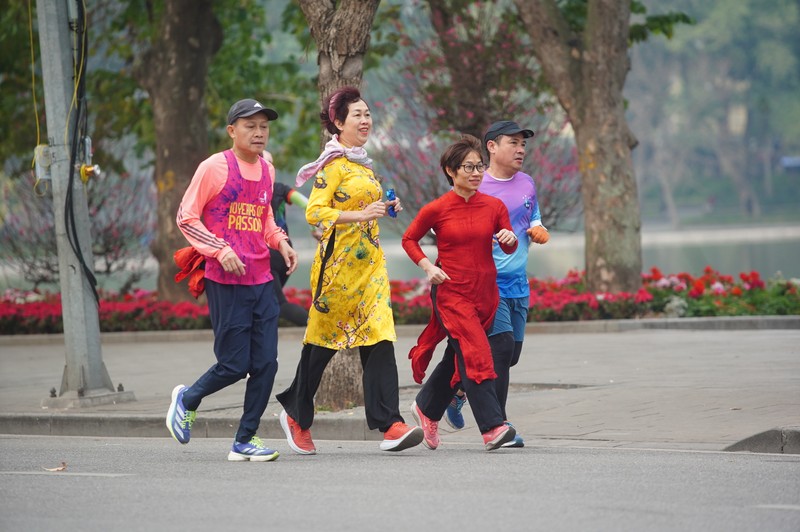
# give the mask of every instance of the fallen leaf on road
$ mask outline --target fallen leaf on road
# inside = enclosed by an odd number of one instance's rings
[[[53,472],[65,471],[67,468],[67,463],[65,462],[61,462],[61,464],[59,467],[51,468],[42,468],[46,471]]]

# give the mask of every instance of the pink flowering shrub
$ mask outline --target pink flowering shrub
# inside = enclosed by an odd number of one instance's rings
[[[657,267],[642,275],[642,287],[634,293],[591,293],[586,290],[584,273],[573,269],[562,279],[530,279],[530,322],[667,317],[766,315],[800,315],[800,299],[797,282],[778,278],[764,281],[757,272],[742,272],[738,276],[724,275],[708,266],[698,278],[684,272],[665,276]],[[211,328],[207,305],[190,302],[172,303],[158,300],[154,292],[139,290],[123,295],[102,292],[99,313],[101,331],[125,331],[203,329]],[[59,333],[63,331],[60,295],[8,290],[0,300],[0,334],[22,334]],[[396,324],[426,324],[431,315],[430,286],[425,278],[406,281],[391,281],[392,306]],[[311,305],[311,290],[288,287],[284,290],[288,300],[309,309]]]
[[[534,278],[529,281],[530,289],[530,308],[529,321],[560,321],[606,319],[636,318],[648,315],[653,297],[644,287],[635,293],[591,293],[586,291],[584,274],[572,269],[564,279],[551,279],[539,280]]]
[[[432,309],[430,297],[430,285],[427,279],[417,279],[408,281],[390,281],[392,304],[394,319],[396,324],[414,324],[427,323],[430,318]]]
[[[701,276],[695,278],[685,272],[675,275],[665,275],[656,268],[652,268],[648,274],[643,275],[643,285],[653,297],[651,307],[653,312],[681,316],[730,316],[753,315],[800,315],[800,299],[796,282],[782,279],[762,280],[758,272],[742,272],[737,276],[725,275],[715,270],[710,266],[706,266]]]

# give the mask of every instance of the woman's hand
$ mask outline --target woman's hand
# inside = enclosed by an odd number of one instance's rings
[[[381,201],[377,201],[370,204],[364,209],[361,211],[362,215],[362,221],[366,222],[388,215],[388,203]]]
[[[517,241],[517,237],[513,232],[506,229],[501,229],[495,236],[497,240],[500,244],[507,245],[513,245]]]
[[[442,284],[446,280],[450,280],[449,276],[440,268],[432,264],[428,267],[424,269],[428,280],[431,284],[436,285]]]
[[[389,201],[384,202],[386,206],[386,215],[388,215],[388,208],[390,207],[394,207],[395,213],[400,213],[403,209],[400,202],[399,198],[397,198],[397,199]]]

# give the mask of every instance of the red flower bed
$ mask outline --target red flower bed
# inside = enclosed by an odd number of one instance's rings
[[[101,332],[126,331],[202,329],[211,328],[207,306],[190,302],[172,303],[158,300],[155,293],[140,290],[132,294],[120,295],[102,293],[98,313]],[[57,333],[63,332],[61,294],[22,293],[17,291],[8,291],[0,302],[0,334],[24,334]]]
[[[642,276],[642,286],[636,293],[592,293],[587,291],[584,272],[571,271],[562,279],[530,279],[530,321],[556,321],[610,319],[671,316],[800,315],[800,298],[796,281],[780,279],[762,280],[758,272],[744,272],[736,276],[722,275],[708,265],[698,278],[684,272],[666,276],[657,267]],[[156,293],[139,290],[131,294],[120,295],[103,292],[99,309],[100,331],[203,329],[211,328],[207,306],[191,302],[172,303],[158,300]],[[63,331],[60,295],[8,290],[0,301],[0,334],[58,333]],[[396,324],[422,324],[428,322],[431,312],[430,285],[424,278],[408,281],[391,281],[392,305]],[[284,290],[288,300],[309,309],[311,305],[311,290],[288,287]]]

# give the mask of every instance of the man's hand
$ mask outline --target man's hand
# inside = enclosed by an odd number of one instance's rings
[[[548,242],[550,237],[548,231],[542,226],[535,226],[528,229],[527,232],[530,237],[531,241],[538,244],[544,244]]]
[[[225,272],[232,273],[237,276],[241,276],[245,274],[245,265],[234,251],[231,251],[223,257],[220,263]]]

